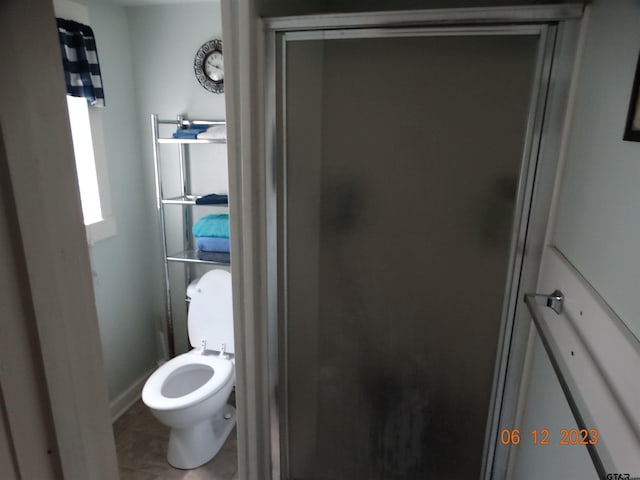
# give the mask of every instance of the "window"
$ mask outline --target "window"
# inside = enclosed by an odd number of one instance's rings
[[[87,231],[87,238],[90,244],[116,234],[115,218],[111,216],[107,177],[104,162],[99,161],[104,157],[103,152],[94,146],[102,144],[95,137],[101,133],[101,129],[92,124],[99,118],[90,118],[90,113],[86,98],[67,96],[67,101],[80,194],[84,221]]]
[[[95,163],[95,158],[86,98],[67,96],[67,102],[69,113],[74,152],[84,220],[86,226],[103,220],[100,199],[98,182]]]

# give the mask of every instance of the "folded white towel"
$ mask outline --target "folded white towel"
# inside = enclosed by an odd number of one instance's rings
[[[205,131],[198,134],[197,137],[199,139],[214,139],[221,140],[226,139],[226,126],[222,125],[216,125],[210,127]]]

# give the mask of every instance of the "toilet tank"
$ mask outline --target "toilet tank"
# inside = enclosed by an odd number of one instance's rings
[[[188,312],[188,333],[190,344],[193,348],[202,348],[203,340],[206,341],[206,349],[220,351],[223,347],[227,353],[235,353],[234,341],[231,274],[226,270],[214,269],[204,274],[194,287],[189,288],[191,299]]]

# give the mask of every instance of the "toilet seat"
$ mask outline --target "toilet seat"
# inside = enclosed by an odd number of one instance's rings
[[[166,362],[151,375],[146,382],[142,392],[143,402],[152,409],[161,410],[171,410],[188,407],[213,395],[224,387],[232,377],[234,368],[232,360],[213,354],[202,354],[191,351],[180,355]],[[181,367],[189,367],[205,366],[211,368],[213,372],[212,376],[203,384],[183,396],[173,397],[166,396],[162,391],[164,385],[174,372],[178,372]]]

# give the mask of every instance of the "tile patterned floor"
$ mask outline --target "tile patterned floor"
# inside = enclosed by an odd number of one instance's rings
[[[171,467],[166,460],[166,453],[169,433],[169,429],[157,421],[142,402],[138,401],[114,423],[114,430],[121,480],[237,480],[237,452],[235,428],[231,433],[227,441],[215,458],[205,465],[193,470],[181,470]]]

